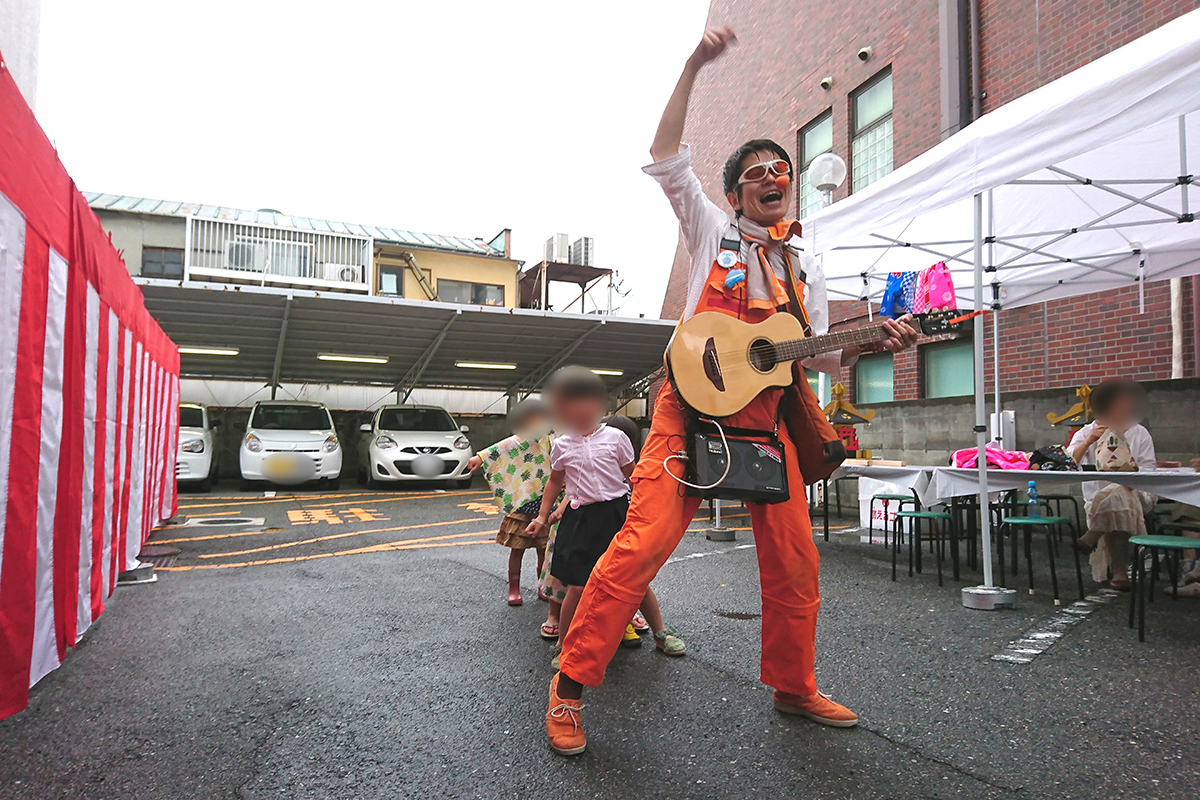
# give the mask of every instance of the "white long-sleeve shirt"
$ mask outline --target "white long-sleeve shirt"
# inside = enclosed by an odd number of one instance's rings
[[[683,316],[684,321],[693,315],[720,249],[720,242],[731,224],[729,215],[709,199],[691,167],[690,148],[682,143],[679,154],[647,166],[642,169],[660,184],[679,221],[685,245],[691,259],[687,299]],[[799,250],[800,266],[806,275],[805,282],[804,303],[814,335],[826,334],[829,328],[828,294],[822,267],[804,248],[802,240],[792,239],[791,245]],[[841,351],[833,351],[808,358],[802,362],[805,367],[835,375],[841,374]],[[742,240],[739,261],[750,264],[750,247]]]
[[[1135,424],[1125,432],[1125,438],[1129,446],[1131,454],[1138,466],[1139,471],[1151,471],[1156,468],[1157,460],[1152,439],[1147,429],[1139,424]],[[1067,448],[1068,452],[1073,454],[1076,447],[1083,443],[1095,428],[1097,423],[1091,422],[1079,429],[1072,438]],[[1091,501],[1104,482],[1100,481],[1090,481],[1082,484],[1082,491],[1086,503]],[[1078,461],[1080,465],[1095,465],[1095,455],[1097,443],[1092,443]]]

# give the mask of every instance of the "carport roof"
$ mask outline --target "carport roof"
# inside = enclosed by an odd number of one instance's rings
[[[304,290],[281,291],[261,287],[135,278],[145,297],[146,307],[176,344],[182,347],[237,349],[237,356],[183,354],[181,358],[182,377],[263,381],[387,385],[406,393],[416,387],[447,387],[509,391],[525,394],[538,388],[552,370],[569,362],[620,374],[603,375],[611,390],[619,390],[646,377],[662,366],[663,352],[674,326],[673,321],[549,313],[538,310],[482,307],[389,298],[337,296]],[[387,358],[384,364],[321,360],[321,354]],[[485,369],[456,366],[460,362],[513,365],[512,369]]]

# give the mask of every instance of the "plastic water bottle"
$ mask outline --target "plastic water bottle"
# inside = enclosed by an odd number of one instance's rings
[[[1032,480],[1028,482],[1028,509],[1027,516],[1031,519],[1035,519],[1040,517],[1040,506],[1038,496],[1038,492],[1035,481]]]

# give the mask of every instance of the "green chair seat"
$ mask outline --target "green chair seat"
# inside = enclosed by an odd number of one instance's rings
[[[880,493],[880,494],[871,495],[873,500],[904,501],[910,501],[915,502],[916,498],[911,494]]]
[[[900,511],[896,513],[896,517],[909,518],[914,518],[936,520],[948,520],[952,516],[947,512],[923,511]]]
[[[1180,550],[1197,548],[1200,543],[1196,538],[1179,536],[1156,535],[1133,536],[1128,541],[1134,545],[1157,548]]]
[[[1073,522],[1069,519],[1064,517],[1021,517],[1004,517],[1001,524],[1022,525],[1054,525],[1067,524]]]

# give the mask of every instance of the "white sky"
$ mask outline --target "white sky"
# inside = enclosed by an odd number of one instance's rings
[[[514,255],[530,264],[540,261],[544,240],[557,231],[595,237],[598,265],[615,268],[634,290],[621,313],[657,317],[677,238],[675,219],[653,180],[640,173],[663,105],[703,27],[708,5],[702,0],[671,2],[410,2],[268,3],[255,0],[195,2],[43,0],[38,116],[80,189],[249,208],[270,207],[294,214],[488,239],[505,226],[513,229]]]

